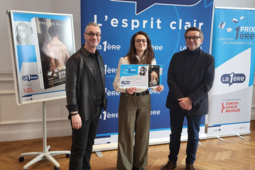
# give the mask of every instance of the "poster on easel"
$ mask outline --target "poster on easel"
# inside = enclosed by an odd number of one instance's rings
[[[66,62],[71,55],[75,52],[75,47],[73,23],[73,16],[69,14],[44,13],[23,11],[17,11],[11,10],[9,13],[11,39],[13,50],[13,70],[15,82],[16,100],[18,105],[26,104],[45,101],[58,99],[66,97],[65,88],[65,72]]]

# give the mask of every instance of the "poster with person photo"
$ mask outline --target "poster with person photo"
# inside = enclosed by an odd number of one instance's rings
[[[70,58],[70,53],[74,50],[71,43],[72,41],[71,24],[66,20],[60,20],[45,18],[34,17],[32,20],[32,28],[33,28],[36,53],[38,69],[39,75],[40,87],[45,89],[58,86],[65,83],[65,69],[66,61]]]
[[[58,99],[66,97],[65,90],[65,64],[68,59],[75,51],[73,24],[73,18],[71,14],[44,13],[24,11],[19,11],[11,10],[9,13],[8,18],[10,22],[10,37],[13,47],[13,72],[15,80],[15,84],[16,100],[18,105]]]
[[[17,21],[15,23],[14,21],[15,27],[15,36],[16,44],[19,45],[33,45],[34,43],[33,37],[33,33],[31,25],[31,22],[27,22]]]

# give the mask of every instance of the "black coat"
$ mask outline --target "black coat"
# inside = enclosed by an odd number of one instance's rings
[[[82,48],[79,50],[68,59],[66,66],[66,88],[67,108],[69,112],[78,111],[81,117],[82,121],[89,120],[87,119],[93,118],[95,111],[96,92],[95,91],[95,73],[93,70],[95,67],[93,63],[88,56],[89,56],[90,52],[86,51],[84,47],[80,47]],[[100,69],[103,87],[105,87],[105,72],[103,59],[100,55],[98,51],[96,51],[96,54]],[[105,111],[107,106],[107,101],[105,93],[105,88],[102,88],[104,92],[103,101],[103,107]]]
[[[215,62],[214,57],[209,54],[199,50],[197,57],[195,61],[194,66],[191,72],[187,73],[186,68],[187,70],[186,50],[179,52],[174,54],[171,60],[170,65],[168,71],[168,78],[167,80],[169,88],[169,92],[167,98],[166,107],[172,110],[182,109],[180,108],[178,99],[185,97],[189,97],[193,103],[192,104],[192,109],[186,113],[189,115],[204,115],[208,113],[208,93],[211,88],[213,84],[214,78]],[[186,75],[189,74],[189,76]]]

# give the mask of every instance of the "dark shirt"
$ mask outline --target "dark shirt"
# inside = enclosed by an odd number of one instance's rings
[[[103,92],[103,88],[101,76],[99,64],[95,53],[91,53],[89,56],[94,64],[95,68],[95,70],[93,70],[95,74],[94,73],[95,77],[95,87],[96,97],[95,106],[101,106],[102,104]]]
[[[107,107],[107,101],[105,91],[105,72],[103,59],[97,50],[95,52],[98,64],[100,69],[96,69],[96,66],[92,60],[94,57],[88,57],[92,54],[86,50],[83,46],[68,59],[66,65],[66,90],[67,108],[69,112],[78,111],[81,117],[82,121],[86,121],[86,120],[94,118],[95,114],[97,96],[96,98],[97,91],[96,86],[96,78],[101,78],[101,81],[98,82],[101,83],[101,88],[99,88],[99,92],[101,90],[103,91],[102,105],[105,111]],[[99,76],[96,76],[96,71],[99,70]]]
[[[195,50],[193,51],[190,51],[188,48],[185,52],[186,65],[185,76],[184,80],[185,82],[184,81],[185,89],[184,96],[188,96],[191,95],[186,92],[190,90],[188,89],[190,82],[192,82],[191,75],[194,68],[194,66],[196,62],[197,56],[198,56],[200,51],[200,47]]]

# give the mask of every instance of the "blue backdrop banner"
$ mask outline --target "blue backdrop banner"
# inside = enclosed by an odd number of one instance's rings
[[[152,107],[151,114],[150,139],[164,138],[169,142],[170,126],[169,110],[165,106],[166,99],[168,91],[167,78],[167,73],[170,61],[173,54],[182,50],[186,49],[184,34],[187,28],[193,26],[200,28],[204,34],[204,41],[202,47],[203,51],[209,52],[213,0],[145,0],[92,0],[94,1],[81,0],[81,38],[82,44],[86,43],[83,36],[86,25],[90,22],[95,22],[100,25],[102,32],[102,36],[101,41],[97,48],[104,59],[106,76],[106,89],[108,101],[108,108],[107,112],[102,112],[97,137],[95,144],[113,143],[117,143],[118,125],[118,113],[119,93],[114,91],[112,84],[114,80],[118,66],[118,62],[121,57],[126,56],[130,47],[130,42],[132,35],[139,31],[145,31],[151,39],[157,63],[163,66],[162,80],[165,90],[160,93],[150,90]],[[201,124],[201,133],[205,133],[204,129],[205,119],[203,118]],[[187,123],[185,119],[184,126],[186,130]],[[182,134],[185,135],[186,131],[185,129]]]

